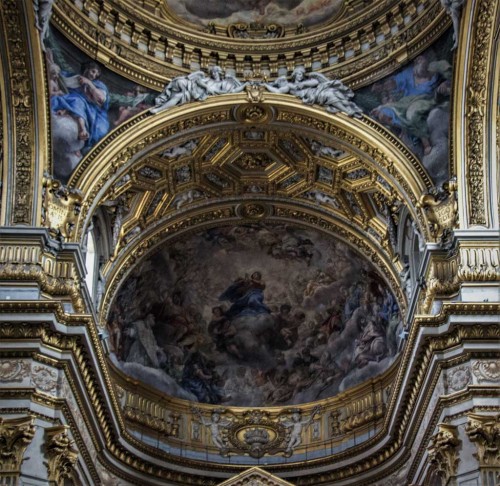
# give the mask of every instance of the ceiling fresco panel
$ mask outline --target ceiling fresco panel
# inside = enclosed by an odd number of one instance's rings
[[[339,240],[313,230],[281,224],[261,223],[248,225],[211,228],[163,245],[154,255],[140,262],[122,285],[112,306],[108,322],[113,362],[125,373],[176,397],[207,403],[240,406],[262,406],[300,404],[329,397],[385,371],[394,360],[397,353],[397,337],[401,327],[400,312],[393,295],[372,265]]]

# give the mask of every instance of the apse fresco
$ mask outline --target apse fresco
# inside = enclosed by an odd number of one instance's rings
[[[381,373],[394,361],[397,351],[397,337],[401,331],[401,318],[394,297],[372,266],[344,243],[313,230],[281,225],[259,224],[209,229],[166,245],[135,268],[120,289],[110,311],[108,329],[112,360],[125,373],[173,396],[200,402],[241,406],[263,406],[297,404],[328,397]]]
[[[73,170],[94,145],[98,142],[110,131],[134,115],[154,105],[154,99],[157,94],[127,80],[109,71],[77,49],[56,32],[51,31],[49,37],[45,42],[46,48],[46,60],[49,82],[54,176],[64,182],[68,180]]]
[[[291,26],[295,27],[301,24],[306,27],[314,26],[331,20],[340,12],[344,0],[234,0],[230,2],[219,0],[214,0],[207,2],[201,2],[197,0],[165,0],[168,8],[173,14],[197,26],[207,27],[210,23],[223,26],[240,23],[248,23],[279,24],[285,27]]]
[[[368,87],[356,91],[355,102],[364,109],[365,113],[372,117],[395,133],[420,159],[437,186],[449,179],[449,145],[450,99],[452,87],[452,53],[451,48],[453,44],[452,31],[449,31],[440,41],[417,57],[405,67]]]

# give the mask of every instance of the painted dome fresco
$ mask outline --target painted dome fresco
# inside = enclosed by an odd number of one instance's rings
[[[166,9],[170,15],[175,16],[197,28],[212,25],[227,27],[233,24],[278,24],[286,28],[299,26],[310,27],[316,26],[330,21],[341,12],[344,0],[237,0],[229,2],[219,0],[204,2],[193,0],[164,0]]]
[[[197,402],[238,406],[265,406],[299,404],[327,398],[385,371],[395,359],[401,318],[394,297],[373,266],[342,242],[317,231],[280,224],[260,224],[218,227],[202,231],[166,244],[136,266],[119,290],[110,312],[109,329],[113,362],[127,375],[140,380],[169,395]]]

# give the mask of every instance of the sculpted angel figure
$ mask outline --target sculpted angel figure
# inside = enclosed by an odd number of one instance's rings
[[[291,420],[286,418],[281,422],[285,427],[289,429],[289,436],[286,448],[286,453],[293,453],[294,449],[300,445],[302,441],[301,435],[304,427],[312,424],[314,420],[314,416],[319,412],[319,407],[316,407],[312,412],[310,416],[306,419],[302,419],[302,414],[298,411],[293,412],[291,416]]]
[[[441,0],[441,4],[445,11],[451,18],[453,26],[453,39],[454,43],[452,47],[452,51],[458,47],[458,40],[460,25],[462,10],[465,0]]]
[[[210,76],[206,76],[201,70],[185,76],[181,76],[174,78],[171,82],[166,85],[162,93],[156,98],[154,107],[149,110],[155,114],[163,111],[171,107],[193,101],[201,101],[212,95],[216,95],[230,93],[237,93],[243,91],[246,83],[242,83],[232,76],[224,74],[223,70],[218,66],[213,66],[210,70]]]
[[[211,438],[215,446],[219,449],[221,453],[225,452],[227,448],[226,442],[222,435],[222,431],[226,428],[231,425],[231,421],[226,419],[222,418],[219,412],[214,411],[211,415],[210,419],[203,417],[201,413],[198,409],[194,409],[193,411],[197,416],[200,423],[205,426],[210,428]]]
[[[339,80],[332,80],[319,73],[309,73],[308,75],[303,67],[298,67],[293,72],[289,81],[286,77],[277,78],[274,82],[265,84],[266,88],[270,91],[276,93],[288,93],[299,98],[306,104],[317,104],[326,108],[329,112],[333,113],[342,112],[350,116],[358,117],[362,117],[362,109],[355,104],[352,100],[354,94],[351,89],[346,86]]]
[[[50,19],[51,18],[53,5],[56,0],[33,0],[34,7],[35,13],[35,24],[40,33],[40,37],[42,45],[42,49],[45,50],[44,41],[47,38]]]

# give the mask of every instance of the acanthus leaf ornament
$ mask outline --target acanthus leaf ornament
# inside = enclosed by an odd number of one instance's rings
[[[438,425],[438,431],[431,439],[428,451],[430,461],[434,466],[446,485],[450,478],[456,475],[459,461],[458,452],[458,448],[461,443],[458,437],[457,427],[452,425],[442,423]]]
[[[24,454],[26,449],[31,442],[35,434],[36,429],[33,423],[33,416],[8,419],[0,417],[0,476],[4,473],[19,473]]]
[[[78,458],[78,451],[73,447],[74,441],[70,439],[67,433],[68,426],[55,426],[45,429],[46,439],[46,452],[48,459],[47,463],[48,475],[48,479],[56,486],[64,486],[66,478],[71,480],[74,468]]]
[[[477,450],[477,458],[481,467],[486,467],[497,466],[500,462],[500,415],[486,415],[471,413],[468,416],[468,422],[465,430],[471,442],[475,443]]]
[[[440,243],[443,248],[449,249],[451,242],[451,235],[453,228],[456,226],[458,217],[457,188],[456,180],[452,179],[448,183],[444,184],[442,189],[433,191],[420,197],[417,207],[422,208],[426,214],[429,223],[431,235]]]

